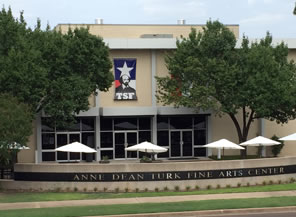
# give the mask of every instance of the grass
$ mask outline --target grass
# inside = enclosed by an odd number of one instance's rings
[[[0,192],[0,203],[26,202],[49,201],[75,200],[96,199],[119,198],[147,197],[164,196],[190,195],[214,194],[233,193],[256,192],[281,191],[296,190],[296,183],[290,183],[288,184],[270,185],[260,186],[256,186],[233,188],[224,188],[216,189],[200,190],[181,192],[182,191],[174,192],[167,192],[169,191],[161,192],[145,192],[123,193],[108,193],[96,192],[92,193],[82,192],[83,193],[77,192],[66,193],[62,192],[48,192],[40,193],[36,192],[32,193],[26,192],[17,192],[19,193],[11,192]]]
[[[276,207],[281,206],[294,206],[296,203],[296,197],[274,197],[270,198],[239,199],[220,200],[202,201],[173,202],[175,203],[153,203],[141,204],[111,205],[90,206],[78,207],[45,208],[37,209],[8,210],[0,210],[0,216],[11,217],[20,217],[18,216],[27,217],[67,217],[103,215],[133,214],[146,213],[173,212],[207,210],[229,209],[248,208]]]

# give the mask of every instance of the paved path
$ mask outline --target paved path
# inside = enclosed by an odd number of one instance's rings
[[[82,200],[76,200],[58,201],[36,202],[7,203],[0,203],[0,210],[17,209],[36,208],[59,207],[84,206],[99,205],[122,204],[152,203],[176,202],[185,201],[213,200],[216,199],[226,199],[249,198],[262,198],[271,197],[292,196],[296,196],[296,190],[292,191],[286,191],[264,192],[237,193],[218,194],[196,195],[173,196],[151,197],[122,198],[110,199],[104,199]]]

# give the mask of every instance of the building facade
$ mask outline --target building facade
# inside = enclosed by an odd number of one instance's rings
[[[202,25],[119,25],[97,24],[86,25],[66,24],[60,24],[55,28],[67,33],[68,28],[88,27],[91,34],[101,36],[110,49],[110,57],[113,64],[113,70],[115,79],[114,84],[107,92],[101,92],[96,96],[89,96],[90,109],[79,114],[74,125],[63,129],[56,128],[50,125],[47,118],[41,114],[34,123],[35,129],[29,143],[30,150],[23,150],[19,155],[19,162],[61,162],[71,160],[85,160],[88,156],[84,154],[56,152],[55,148],[73,142],[78,141],[99,151],[91,157],[97,162],[107,155],[109,159],[119,160],[128,159],[137,159],[142,157],[141,153],[125,151],[125,148],[147,140],[169,149],[166,153],[158,154],[158,158],[171,159],[178,159],[204,157],[215,154],[215,150],[206,149],[201,146],[222,138],[226,138],[234,142],[238,142],[236,131],[232,122],[227,116],[217,117],[210,111],[197,112],[188,108],[175,108],[171,106],[164,106],[158,103],[155,95],[157,88],[155,76],[164,76],[168,74],[165,62],[165,56],[176,48],[176,40],[182,36],[187,37],[193,27],[200,31],[202,30]],[[283,126],[264,120],[253,122],[249,135],[249,139],[259,135],[270,137],[275,134],[280,137],[293,132],[294,120],[287,125]],[[296,40],[284,40],[290,48],[289,58],[296,60]],[[239,25],[226,25],[238,39],[239,35]],[[283,150],[282,155],[296,154],[293,148],[288,146]],[[230,151],[226,154],[239,154],[239,151]],[[256,149],[251,148],[249,153],[255,153]],[[273,40],[277,43],[282,40]]]

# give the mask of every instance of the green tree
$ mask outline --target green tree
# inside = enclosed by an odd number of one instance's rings
[[[58,123],[62,124],[74,118],[74,115],[82,111],[88,110],[88,98],[92,93],[97,94],[97,90],[106,91],[111,86],[114,79],[111,70],[112,64],[109,58],[109,50],[101,38],[90,34],[87,29],[76,29],[65,34],[55,30],[50,30],[49,25],[46,30],[41,30],[39,20],[34,30],[27,28],[21,12],[20,19],[16,19],[12,16],[11,9],[7,11],[3,8],[0,14],[0,93],[9,93],[16,97],[22,102],[29,104],[34,110],[36,114],[42,110],[54,120]]]
[[[209,21],[203,29],[202,33],[193,29],[188,38],[182,38],[182,40],[177,42],[177,50],[172,54],[167,56],[166,61],[169,72],[169,76],[165,77],[157,77],[158,89],[157,97],[159,101],[167,105],[173,104],[177,107],[182,106],[194,108],[198,111],[211,109],[219,115],[227,114],[231,119],[236,127],[238,138],[240,143],[246,141],[251,124],[255,119],[264,118],[282,123],[295,118],[296,98],[294,97],[296,92],[296,85],[295,76],[296,68],[293,61],[287,61],[288,51],[287,46],[282,43],[276,46],[272,46],[272,37],[268,33],[264,39],[258,42],[250,43],[247,37],[243,38],[241,49],[236,49],[236,39],[233,33],[226,27],[218,21]]]
[[[19,150],[17,149],[11,149],[11,144],[17,143],[25,146],[28,141],[29,136],[32,134],[32,123],[34,116],[32,111],[30,107],[26,104],[19,102],[17,98],[12,96],[8,94],[0,94],[0,164],[3,167],[7,167],[13,165],[14,158]]]

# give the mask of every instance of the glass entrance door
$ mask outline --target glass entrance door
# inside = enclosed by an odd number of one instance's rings
[[[181,131],[171,131],[170,134],[170,157],[175,158],[188,157],[192,157],[193,155],[193,149],[192,140],[193,142],[192,135],[192,131],[190,130],[185,130]]]
[[[125,151],[125,148],[128,147],[135,145],[138,141],[137,137],[137,132],[116,132],[115,135],[115,154],[114,158],[117,159],[124,159],[128,158],[129,159],[138,158],[138,156],[137,152]]]

